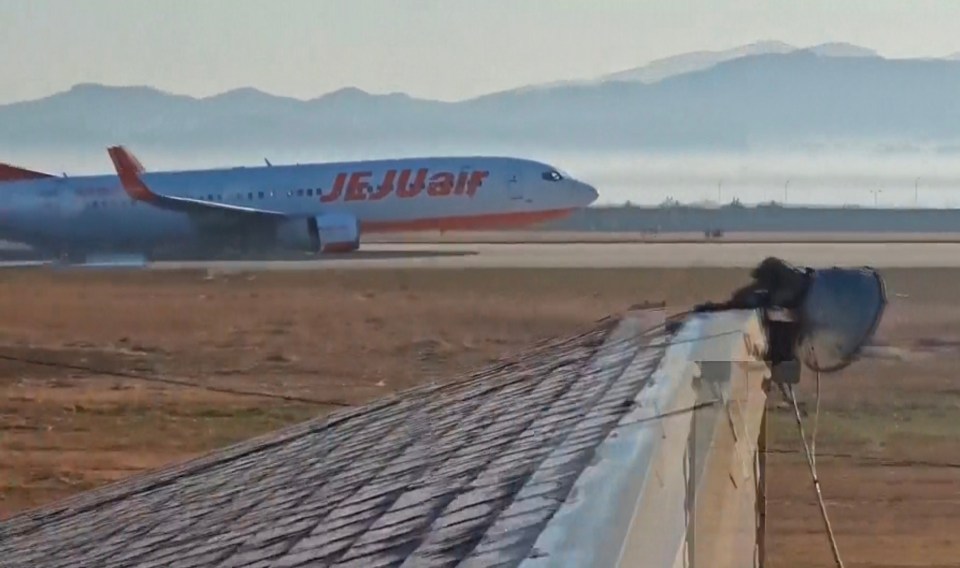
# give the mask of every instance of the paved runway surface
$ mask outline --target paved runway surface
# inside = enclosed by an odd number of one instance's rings
[[[867,265],[879,268],[908,267],[960,267],[960,243],[652,243],[554,244],[531,243],[527,244],[369,244],[357,253],[306,260],[247,260],[158,262],[151,265],[153,269],[207,268],[223,270],[292,270],[402,268],[577,268],[658,267],[751,267],[767,256],[776,256],[797,264],[818,267],[837,265],[848,266]],[[24,263],[0,263],[0,267],[20,265]]]
[[[890,244],[868,243],[828,244],[805,243],[764,244],[760,243],[720,244],[691,243],[685,244],[619,244],[421,244],[369,245],[359,254],[306,261],[279,261],[165,262],[154,264],[155,268],[205,267],[241,270],[270,268],[274,269],[363,268],[569,268],[576,267],[599,268],[624,267],[751,267],[767,256],[777,256],[798,264],[818,267],[836,265],[867,265],[879,268],[904,267],[960,267],[960,243],[902,243]]]

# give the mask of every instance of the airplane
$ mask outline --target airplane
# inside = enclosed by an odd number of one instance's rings
[[[61,258],[80,259],[91,253],[141,253],[148,257],[161,247],[210,253],[231,245],[246,250],[297,250],[314,254],[352,252],[360,247],[360,235],[399,231],[495,229],[526,226],[564,217],[592,203],[599,197],[594,187],[547,163],[521,158],[485,156],[463,157],[428,157],[288,165],[270,164],[261,166],[179,171],[147,172],[133,154],[121,145],[107,148],[117,175],[57,176],[0,164],[0,239],[19,242]]]

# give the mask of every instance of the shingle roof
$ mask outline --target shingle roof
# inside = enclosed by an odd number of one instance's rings
[[[533,554],[535,541],[593,458],[595,450],[630,407],[658,365],[669,336],[660,310],[648,310],[629,318],[611,318],[574,337],[545,343],[464,378],[439,385],[428,385],[305,423],[210,454],[199,459],[110,485],[0,523],[0,566],[164,566],[184,568],[194,566],[514,566]]]

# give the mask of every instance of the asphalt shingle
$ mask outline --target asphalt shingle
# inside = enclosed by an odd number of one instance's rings
[[[461,379],[415,389],[273,433],[176,466],[124,481],[0,522],[0,567],[78,566],[389,566],[516,565],[531,553],[536,537],[567,497],[573,482],[590,463],[594,450],[623,415],[658,365],[668,332],[660,327],[661,311],[638,313],[644,334],[612,317],[577,336],[546,343]]]

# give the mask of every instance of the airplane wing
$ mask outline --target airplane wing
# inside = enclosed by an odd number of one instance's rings
[[[287,219],[288,215],[282,212],[222,203],[186,197],[166,195],[154,192],[140,179],[144,169],[135,156],[122,146],[109,147],[108,152],[124,189],[131,198],[162,208],[210,218],[239,221],[245,220],[276,221]]]
[[[25,169],[14,166],[8,164],[0,163],[0,182],[17,181],[22,181],[26,180],[48,178],[53,177],[52,175]]]

